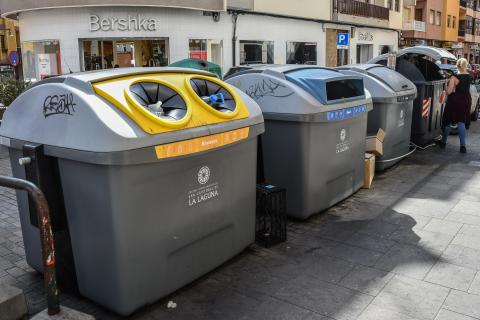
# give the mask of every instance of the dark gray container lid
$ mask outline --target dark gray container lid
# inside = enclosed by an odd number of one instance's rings
[[[416,99],[417,91],[415,84],[399,73],[382,65],[374,64],[359,64],[357,65],[350,65],[337,68],[339,70],[344,73],[362,76],[364,80],[365,86],[371,94],[374,102],[385,102],[390,101],[395,102],[400,101],[402,102]]]

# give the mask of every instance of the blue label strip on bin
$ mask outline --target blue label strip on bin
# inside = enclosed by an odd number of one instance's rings
[[[335,121],[348,119],[356,117],[363,114],[367,112],[368,108],[367,109],[367,105],[359,105],[361,106],[356,106],[354,107],[341,109],[327,112],[327,120],[330,121]]]

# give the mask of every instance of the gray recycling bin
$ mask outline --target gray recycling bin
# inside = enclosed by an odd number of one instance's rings
[[[412,120],[413,102],[415,100],[417,92],[415,85],[401,74],[381,65],[368,64],[341,67],[337,68],[343,72],[341,73],[362,76],[364,80],[365,86],[372,96],[373,104],[373,111],[368,114],[368,120],[367,131],[368,135],[375,135],[381,127],[385,132],[385,137],[383,145],[383,156],[378,158],[376,162],[376,170],[382,171],[392,166],[402,160],[410,151],[410,144]]]
[[[153,302],[205,274],[240,252],[255,240],[255,223],[257,137],[264,129],[262,113],[257,104],[244,93],[215,78],[214,74],[187,69],[157,68],[132,68],[62,76],[41,82],[23,93],[7,110],[0,131],[2,144],[9,147],[13,176],[31,180],[39,184],[47,195],[52,211],[59,268],[76,281],[80,294],[121,315],[129,315],[138,308]],[[42,271],[38,222],[25,194],[19,191],[18,202],[27,261],[35,270]],[[19,157],[31,157],[31,164],[20,166]]]
[[[345,75],[333,69],[291,65],[293,66],[267,66],[244,71],[231,77],[226,81],[243,90],[257,102],[262,110],[265,120],[266,131],[261,140],[264,176],[267,182],[287,188],[287,214],[298,219],[305,219],[314,214],[326,209],[354,193],[363,186],[364,168],[364,159],[367,123],[367,113],[373,108],[369,93],[365,91],[362,77],[358,76]]]

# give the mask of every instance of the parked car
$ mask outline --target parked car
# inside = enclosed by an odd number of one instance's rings
[[[474,83],[476,83],[480,77],[480,64],[472,64],[469,69],[470,71],[470,73],[473,79]]]

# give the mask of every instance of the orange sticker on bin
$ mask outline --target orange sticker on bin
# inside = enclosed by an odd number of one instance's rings
[[[162,145],[155,147],[156,154],[158,159],[162,159],[182,156],[206,151],[217,148],[247,139],[249,135],[249,127],[203,137]]]

